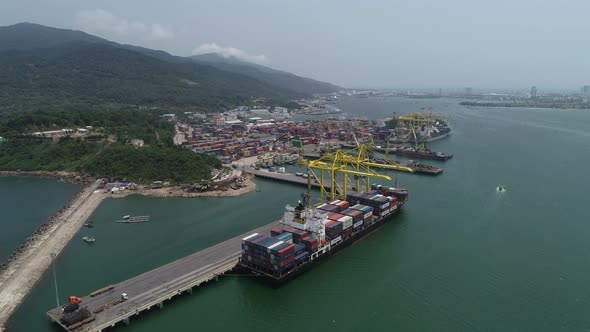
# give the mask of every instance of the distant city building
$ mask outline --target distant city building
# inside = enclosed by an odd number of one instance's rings
[[[531,88],[531,92],[530,95],[532,99],[538,98],[537,97],[537,90],[536,86],[534,86]]]
[[[590,85],[584,85],[582,88],[582,93],[585,94],[590,94]]]
[[[281,107],[275,107],[274,110],[271,115],[272,118],[278,120],[283,120],[287,119],[291,117],[289,113],[287,108]]]
[[[471,87],[467,87],[464,89],[464,93],[467,95],[472,95],[473,93],[473,89]]]

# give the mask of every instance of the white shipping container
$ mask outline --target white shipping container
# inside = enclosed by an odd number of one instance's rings
[[[244,241],[248,240],[249,239],[258,235],[258,233],[253,233],[255,234],[252,234],[242,239]]]
[[[353,223],[353,221],[352,217],[348,216],[341,217],[343,218],[338,219],[338,222],[341,222],[343,225],[343,230],[345,230],[351,227]]]
[[[330,244],[333,245],[337,243],[341,240],[341,236],[338,236],[338,237],[332,240],[331,240]]]
[[[284,241],[280,241],[272,245],[267,248],[267,252],[270,253],[272,249],[284,243]]]

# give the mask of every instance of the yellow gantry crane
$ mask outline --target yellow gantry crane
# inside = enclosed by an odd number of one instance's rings
[[[308,192],[311,192],[312,181],[317,183],[320,188],[320,202],[324,202],[326,197],[330,199],[345,198],[350,185],[353,184],[353,190],[361,190],[362,186],[367,191],[369,191],[373,179],[379,179],[391,181],[391,177],[374,172],[371,168],[377,168],[409,172],[413,173],[414,169],[397,164],[391,161],[390,165],[370,161],[369,155],[371,150],[365,145],[360,145],[358,149],[357,155],[347,154],[340,150],[333,153],[327,153],[319,159],[307,163],[308,173]],[[308,195],[309,200],[312,195]],[[311,202],[306,202],[310,206]]]
[[[424,114],[417,112],[413,112],[408,116],[398,116],[397,118],[400,123],[407,129],[412,136],[414,140],[416,150],[425,150],[424,144],[426,137],[421,137],[419,141],[416,132],[420,126],[424,125],[429,128],[440,119],[441,121],[447,118],[440,116],[433,116],[432,111],[431,113],[430,108],[428,113]]]
[[[361,186],[361,178],[366,187],[366,191],[370,191],[371,178],[392,181],[391,177],[373,172],[365,165],[359,163],[357,158],[339,150],[334,153],[327,153],[320,159],[312,161],[308,163],[308,192],[311,192],[312,181],[317,181],[320,187],[320,202],[324,202],[326,196],[330,199],[345,198],[350,182],[355,184],[354,189],[358,190]],[[308,207],[312,203],[308,200]],[[351,176],[355,177],[352,179],[348,178]],[[308,195],[309,200],[312,195]],[[328,179],[325,178],[328,174]]]

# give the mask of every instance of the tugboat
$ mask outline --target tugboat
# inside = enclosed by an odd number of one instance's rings
[[[92,236],[86,236],[82,238],[85,242],[90,243],[91,243],[95,242],[95,238]]]

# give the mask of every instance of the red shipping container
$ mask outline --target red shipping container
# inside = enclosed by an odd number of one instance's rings
[[[345,239],[349,237],[352,233],[352,227],[342,233],[342,238]]]
[[[283,267],[291,263],[295,260],[295,256],[294,255],[292,256],[288,258],[287,258],[281,262],[279,264],[280,267]]]
[[[336,228],[340,225],[340,226],[343,224],[336,221],[329,221],[329,222],[325,224],[325,228],[329,229]]]
[[[391,202],[390,207],[392,207],[397,206],[398,202],[398,199],[395,197],[390,197]]]
[[[272,228],[270,232],[272,237],[273,236],[279,235],[283,233],[283,229],[279,227],[274,227],[276,228]]]
[[[335,205],[339,207],[339,210],[340,212],[345,210],[349,208],[350,206],[349,202],[341,200],[335,200],[328,202],[328,204]]]
[[[337,213],[329,213],[328,215],[328,219],[331,220],[337,221],[343,217],[345,217],[344,215]]]
[[[255,244],[265,239],[268,239],[268,237],[264,235],[259,238],[251,242],[251,243]]]
[[[292,244],[290,244],[290,245],[284,248],[278,252],[278,256],[284,256],[292,252],[294,252],[295,246]]]

